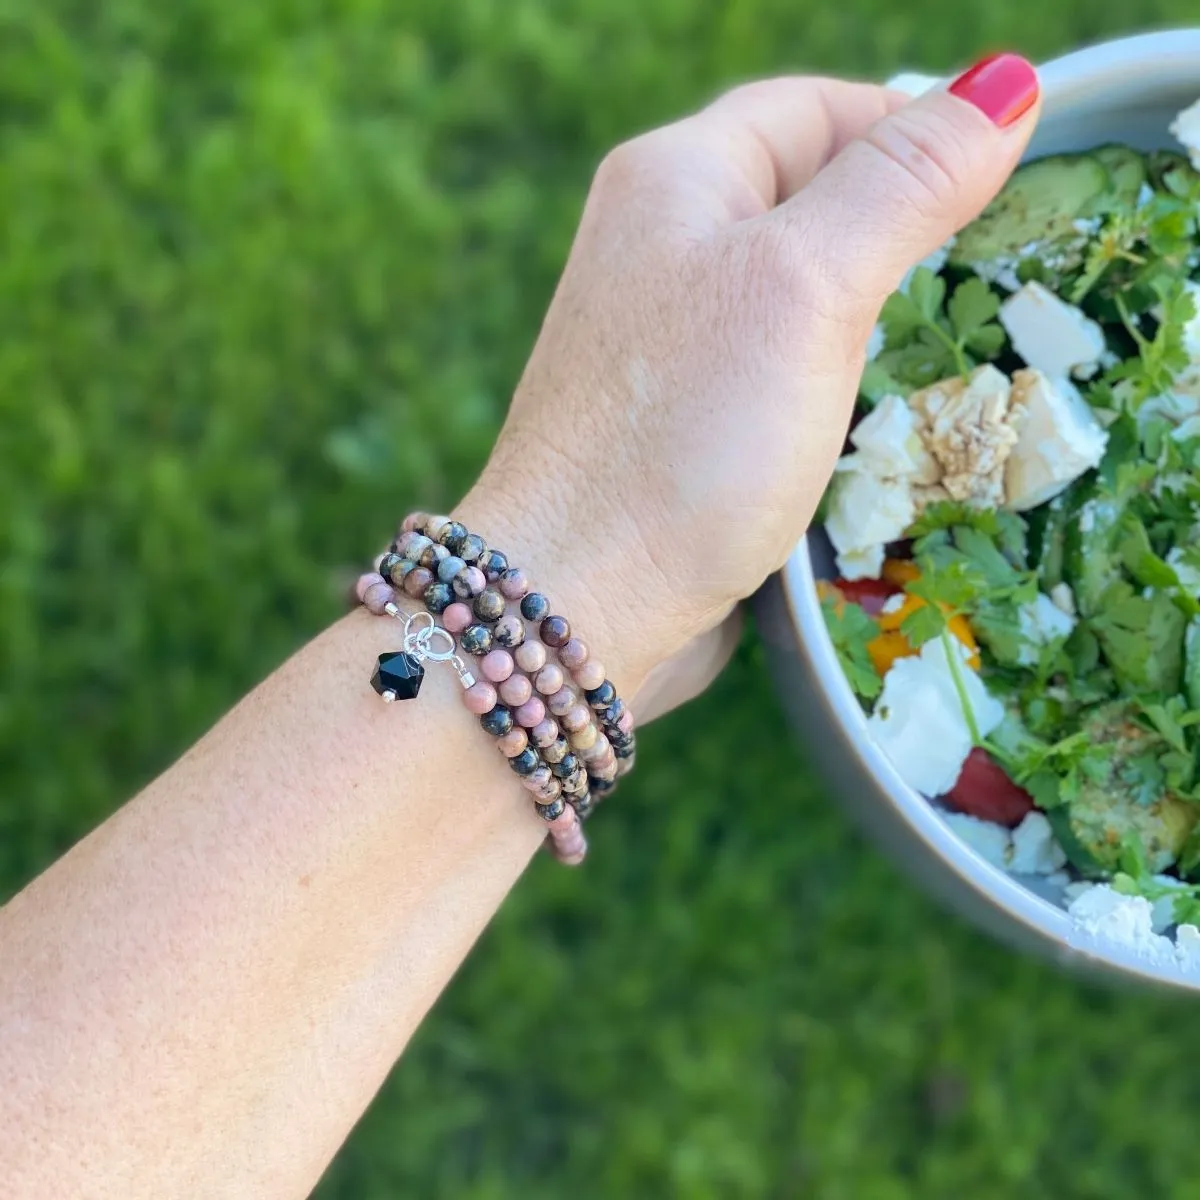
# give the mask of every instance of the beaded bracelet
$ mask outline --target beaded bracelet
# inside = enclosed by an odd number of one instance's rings
[[[406,622],[404,650],[381,656],[372,685],[387,699],[417,693],[404,681],[426,661],[452,660],[464,688],[464,700],[535,797],[536,811],[548,822],[550,849],[566,864],[582,862],[587,848],[579,822],[633,765],[635,752],[632,716],[582,642],[572,636],[567,620],[551,613],[548,599],[530,590],[524,572],[510,566],[507,557],[448,517],[417,513],[406,518],[390,548],[377,562],[377,570],[359,579],[357,595],[370,612],[395,616]],[[442,617],[444,628],[430,617],[412,633],[412,623],[395,604],[397,590],[423,602],[428,613]],[[457,654],[432,649],[438,633],[453,647],[478,658],[484,679],[477,681]],[[527,637],[526,620],[535,625],[538,640]],[[507,601],[519,602],[519,615],[507,613]],[[547,648],[557,651],[558,663],[548,662]],[[565,674],[584,692],[584,705]]]

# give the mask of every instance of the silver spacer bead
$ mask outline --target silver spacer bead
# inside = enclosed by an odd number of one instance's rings
[[[381,693],[381,699],[386,703],[394,703],[397,699],[397,693],[389,689]]]

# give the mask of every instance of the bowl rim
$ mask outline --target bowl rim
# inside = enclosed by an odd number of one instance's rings
[[[1176,990],[1200,991],[1200,972],[1185,971],[1177,962],[1151,959],[1119,944],[1098,941],[1082,932],[1063,910],[981,856],[948,827],[936,807],[905,783],[869,734],[866,718],[839,665],[821,613],[808,534],[795,547],[778,576],[783,607],[795,634],[802,669],[821,685],[812,689],[826,721],[841,734],[842,749],[854,759],[854,768],[883,791],[886,800],[931,857],[978,900],[998,910],[998,917],[1017,923],[1025,943],[1059,948],[1060,956],[1102,973],[1117,972]],[[1143,89],[1151,69],[1156,89],[1185,86],[1200,77],[1200,27],[1144,33],[1093,44],[1058,57],[1038,67],[1047,118],[1057,123],[1099,106],[1103,97],[1111,100],[1111,84],[1134,92]]]

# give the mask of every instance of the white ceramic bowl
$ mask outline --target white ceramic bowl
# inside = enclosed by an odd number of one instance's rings
[[[1117,945],[1101,944],[1078,933],[1055,894],[1038,880],[1022,882],[990,864],[953,834],[931,804],[905,784],[868,735],[866,720],[841,671],[824,624],[814,583],[834,576],[832,552],[823,534],[813,530],[758,597],[759,622],[784,699],[837,795],[868,829],[921,883],[967,917],[1004,940],[1088,973],[1200,992],[1200,974],[1185,973],[1173,964],[1149,961]],[[1144,150],[1174,146],[1167,126],[1178,111],[1200,98],[1200,29],[1154,33],[1111,41],[1069,54],[1040,67],[1045,109],[1028,156],[1083,150],[1107,142],[1124,142]]]

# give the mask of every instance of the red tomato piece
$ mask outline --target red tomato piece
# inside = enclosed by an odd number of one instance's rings
[[[1011,828],[1017,826],[1035,806],[1029,793],[1012,781],[998,764],[982,749],[974,747],[967,758],[958,779],[944,800],[958,811],[980,819],[994,822]]]
[[[882,579],[865,579],[849,581],[838,579],[834,585],[845,599],[861,606],[868,615],[878,616],[887,600],[900,590]]]

